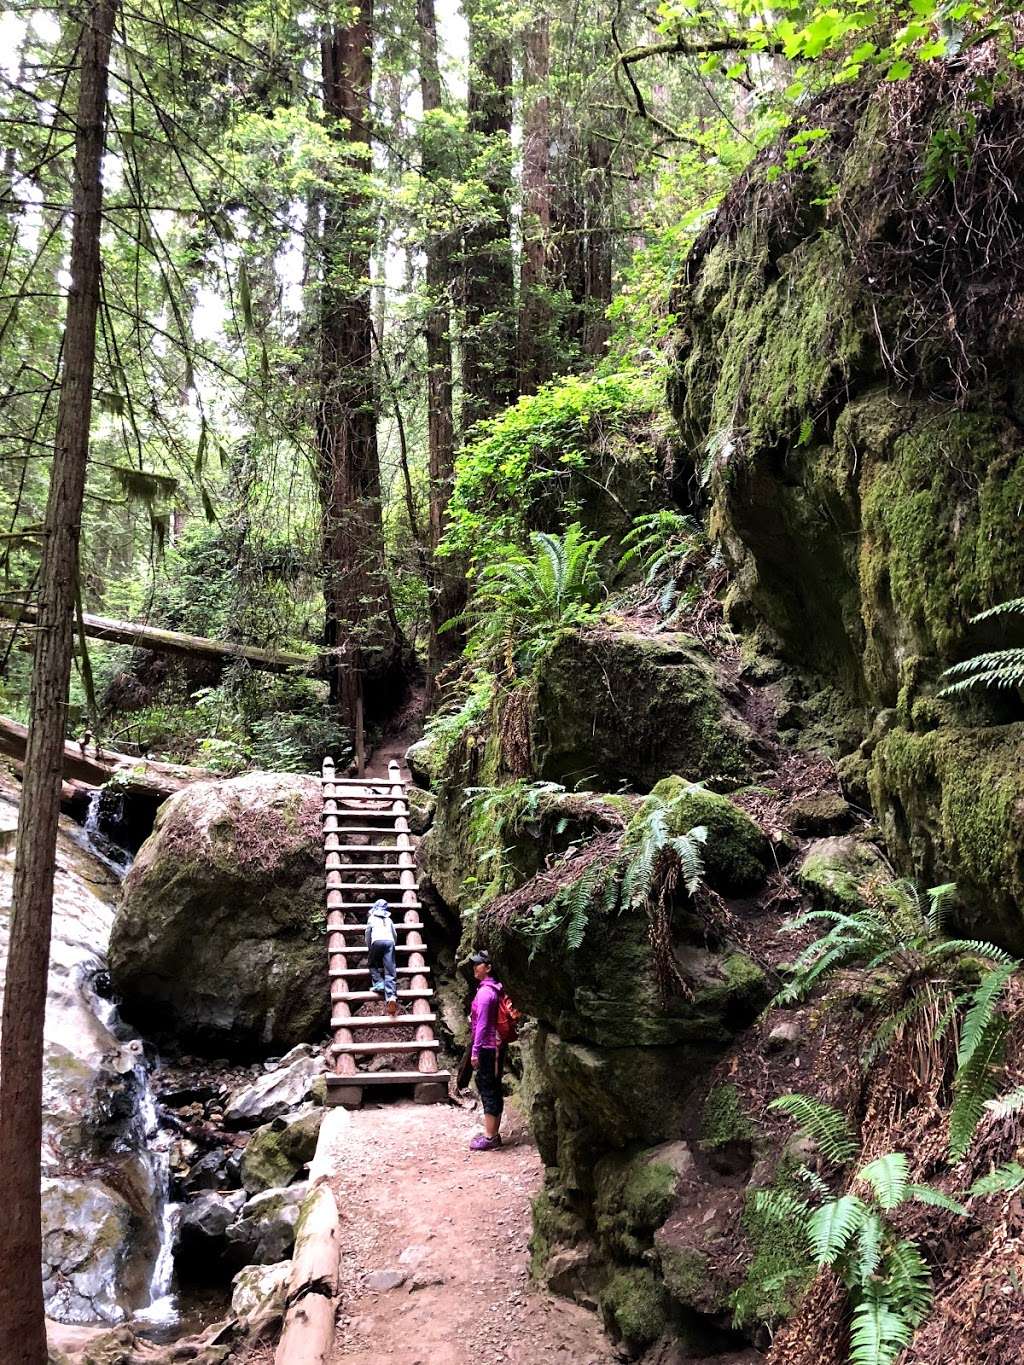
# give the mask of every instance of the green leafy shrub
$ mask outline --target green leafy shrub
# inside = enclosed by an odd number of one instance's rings
[[[830,1267],[846,1287],[851,1309],[849,1365],[891,1365],[927,1314],[932,1302],[932,1277],[915,1240],[898,1235],[890,1216],[911,1201],[963,1216],[968,1212],[965,1206],[935,1188],[910,1182],[908,1157],[892,1151],[859,1168],[845,1193],[835,1195],[822,1177],[804,1167],[799,1173],[811,1190],[808,1198],[792,1187],[760,1192],[754,1196],[754,1209],[763,1223],[800,1231],[810,1257],[819,1268]],[[843,1116],[829,1106],[801,1095],[782,1096],[771,1105],[795,1117],[803,1132],[814,1139],[825,1157],[845,1165],[858,1149]]]
[[[577,519],[596,525],[605,516],[625,524],[629,517],[608,487],[610,474],[621,464],[656,474],[667,422],[661,388],[656,380],[631,368],[595,378],[571,377],[546,385],[490,420],[478,424],[458,460],[443,552],[465,556],[472,563],[493,559],[507,545],[524,545],[531,529],[558,533]]]

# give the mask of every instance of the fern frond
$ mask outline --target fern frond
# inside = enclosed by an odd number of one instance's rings
[[[808,1218],[807,1231],[812,1253],[819,1266],[833,1265],[857,1233],[869,1211],[867,1207],[857,1196],[848,1194],[831,1201],[813,1212]]]
[[[790,1227],[804,1223],[810,1211],[808,1203],[790,1190],[769,1189],[757,1191],[754,1196],[753,1206],[757,1213],[779,1226]]]
[[[973,956],[1002,965],[1017,965],[1017,960],[1011,954],[991,943],[981,940],[948,939],[931,946],[927,951],[927,956],[936,959],[955,955],[960,956]]]
[[[885,1254],[883,1267],[886,1277],[886,1294],[896,1311],[913,1326],[917,1326],[927,1314],[931,1305],[932,1295],[931,1273],[914,1239],[903,1238],[891,1244]]]
[[[1024,1186],[1024,1166],[1017,1162],[1010,1162],[994,1170],[987,1175],[974,1182],[967,1193],[972,1197],[983,1197],[998,1193],[1012,1193]]]
[[[863,1283],[868,1281],[874,1274],[880,1262],[885,1229],[882,1219],[872,1211],[868,1210],[857,1232],[856,1269],[857,1278]]]
[[[872,1287],[855,1307],[852,1317],[850,1332],[850,1365],[890,1365],[909,1343],[912,1336],[912,1324],[898,1312],[886,1298],[883,1289]]]
[[[986,1101],[985,1108],[998,1120],[1004,1119],[1024,1109],[1024,1086],[1018,1086],[1001,1097]]]
[[[1009,1027],[1009,1020],[996,1014],[976,1044],[967,1065],[959,1069],[954,1081],[954,1098],[950,1113],[948,1145],[950,1160],[957,1163],[966,1154],[984,1111],[986,1101],[994,1097],[997,1086],[996,1069],[1002,1059],[1005,1037]]]
[[[977,1049],[982,1044],[991,1025],[1002,994],[1017,965],[1016,960],[999,965],[986,973],[972,995],[972,1001],[962,1028],[957,1056],[958,1069],[966,1067]]]
[[[912,1184],[907,1186],[906,1196],[913,1202],[942,1209],[960,1215],[966,1216],[969,1212],[963,1204],[933,1187],[922,1185]]]
[[[1015,614],[1024,614],[1024,597],[1013,599],[1009,599],[993,606],[972,617],[971,624],[979,623],[999,616]]]
[[[909,1176],[909,1163],[904,1153],[892,1152],[879,1157],[858,1171],[855,1177],[855,1183],[860,1182],[869,1186],[881,1208],[887,1211],[894,1209],[906,1198]]]
[[[865,1069],[869,1068],[889,1043],[909,1021],[922,1012],[933,1003],[935,997],[932,990],[927,987],[914,993],[908,1001],[898,1010],[884,1018],[876,1030],[869,1045],[865,1051],[862,1059]]]
[[[858,1150],[858,1144],[850,1130],[846,1119],[839,1111],[824,1103],[800,1094],[787,1094],[772,1101],[768,1107],[786,1114],[793,1119],[804,1134],[814,1140],[822,1154],[829,1160],[838,1165],[844,1164],[853,1158]]]
[[[930,935],[937,937],[944,933],[946,928],[946,915],[950,906],[956,898],[957,884],[950,881],[927,890],[928,910],[926,917],[926,928]]]

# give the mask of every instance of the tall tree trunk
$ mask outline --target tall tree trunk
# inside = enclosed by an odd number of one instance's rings
[[[81,514],[88,454],[100,285],[101,163],[104,148],[108,65],[117,0],[94,0],[82,27],[80,69],[72,208],[73,224],[61,387],[39,583],[39,624],[36,632],[24,781],[19,814],[0,1052],[0,1184],[5,1200],[0,1226],[0,1268],[4,1282],[0,1300],[0,1358],[8,1365],[41,1365],[47,1358],[41,1271],[40,1177],[43,1037],[66,709],[72,658],[72,638]]]
[[[511,189],[510,149],[512,121],[512,64],[510,39],[502,27],[504,20],[488,0],[467,0],[470,63],[467,102],[469,127],[484,161],[485,205],[487,216],[465,234],[463,253],[462,385],[462,433],[478,420],[500,410],[514,399],[516,392],[516,322],[509,208]]]
[[[524,97],[522,173],[523,212],[518,349],[519,392],[531,393],[552,374],[547,260],[551,228],[552,189],[550,174],[551,131],[547,88],[550,68],[548,15],[536,17],[525,31],[523,54],[523,77]]]
[[[585,190],[585,210],[586,240],[583,336],[582,340],[584,354],[589,357],[600,357],[604,352],[610,329],[605,315],[612,298],[612,242],[611,225],[613,188],[610,162],[611,140],[592,131],[586,140],[587,164]]]
[[[319,397],[316,420],[324,563],[325,641],[330,663],[331,692],[344,723],[350,727],[360,770],[364,753],[364,723],[384,716],[396,703],[403,689],[402,644],[384,567],[381,486],[377,441],[377,398],[372,349],[373,334],[370,264],[375,234],[375,209],[368,191],[356,188],[326,195],[323,209]],[[322,40],[323,101],[334,135],[359,149],[370,145],[373,0],[359,0],[350,26],[336,25]],[[354,168],[366,164],[358,155],[353,157]]]
[[[429,485],[430,615],[427,704],[432,702],[435,682],[440,669],[460,652],[462,641],[458,630],[441,631],[445,623],[461,613],[465,602],[464,566],[455,560],[438,560],[437,551],[447,526],[447,512],[454,476],[453,372],[448,293],[452,266],[452,235],[443,231],[429,238],[425,244],[428,305],[426,332]],[[420,50],[420,86],[425,125],[422,149],[422,166],[425,179],[431,183],[444,172],[443,157],[438,151],[437,130],[430,127],[429,114],[441,108],[441,88],[434,0],[416,0]]]

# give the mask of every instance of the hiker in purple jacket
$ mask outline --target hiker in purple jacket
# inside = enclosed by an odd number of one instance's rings
[[[500,1044],[497,1028],[498,1008],[502,987],[493,976],[489,953],[482,951],[474,954],[470,959],[478,986],[471,1007],[471,1058],[484,1115],[484,1133],[476,1136],[470,1141],[470,1148],[475,1151],[494,1150],[502,1145],[499,1129],[503,1108],[503,1095],[498,1063]]]

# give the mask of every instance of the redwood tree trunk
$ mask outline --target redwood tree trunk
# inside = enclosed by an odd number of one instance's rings
[[[551,321],[549,301],[547,261],[551,229],[552,190],[550,172],[551,130],[547,89],[549,74],[549,20],[547,14],[536,17],[526,30],[523,53],[523,75],[524,97],[522,174],[523,211],[518,350],[519,392],[532,393],[552,375],[549,332]]]
[[[332,696],[353,736],[359,766],[362,758],[364,721],[385,716],[397,700],[403,688],[402,645],[385,572],[377,434],[377,395],[372,352],[373,337],[370,263],[375,235],[375,210],[369,191],[357,187],[327,195],[324,203],[317,438],[324,563],[325,632]],[[323,101],[334,135],[357,147],[370,145],[373,0],[359,0],[350,26],[336,25],[322,41]],[[367,164],[354,156],[353,167]]]
[[[41,1365],[47,1358],[41,1272],[40,1177],[43,1039],[56,848],[82,505],[88,455],[100,282],[101,164],[104,147],[108,66],[117,0],[93,0],[82,32],[72,211],[73,225],[60,398],[39,582],[39,611],[30,694],[30,719],[18,827],[0,1051],[0,1184],[5,1202],[0,1224],[0,1357],[6,1365]]]
[[[463,249],[462,393],[461,417],[463,433],[476,421],[505,407],[516,397],[516,321],[509,211],[511,191],[510,149],[512,122],[512,66],[510,38],[501,31],[502,17],[491,9],[491,0],[473,0],[465,5],[469,26],[470,63],[467,102],[469,128],[484,159],[483,175],[488,215],[465,234]]]
[[[465,603],[465,568],[458,560],[438,560],[437,551],[447,526],[447,511],[454,478],[453,370],[448,293],[453,255],[451,234],[443,231],[429,238],[425,246],[428,305],[426,332],[428,432],[430,585],[430,625],[427,704],[432,701],[435,681],[440,669],[461,651],[462,639],[459,630],[441,631],[444,624],[461,613]],[[434,0],[416,0],[420,47],[420,86],[424,116],[441,108],[441,88]],[[426,120],[422,151],[423,174],[429,182],[439,177],[444,169],[436,143],[437,133]]]

